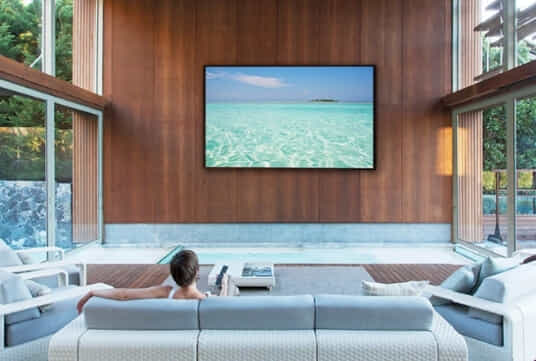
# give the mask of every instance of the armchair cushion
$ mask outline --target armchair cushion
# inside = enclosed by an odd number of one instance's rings
[[[0,270],[0,304],[9,304],[14,302],[27,300],[32,298],[32,295],[25,282],[22,278],[14,274]],[[5,320],[6,325],[10,325],[15,323],[41,317],[38,308],[32,308],[27,310],[6,315]]]
[[[503,327],[502,323],[487,322],[487,321],[471,317],[470,317],[468,307],[456,304],[435,306],[436,311],[452,325],[460,334],[492,345],[501,346],[503,345]]]
[[[76,309],[76,304],[79,298],[73,298],[55,303],[53,309],[44,313],[38,318],[12,324],[6,327],[6,346],[11,347],[35,340],[40,338],[49,336],[55,333],[71,321],[78,316]]]
[[[509,258],[491,257],[487,257],[481,265],[478,280],[474,290],[475,291],[479,288],[486,278],[499,274],[514,268],[519,265],[521,260],[517,258]]]
[[[0,239],[0,267],[16,266],[21,265],[22,265],[22,261],[21,260],[14,250],[11,249],[4,241]]]
[[[441,283],[440,287],[451,290],[457,292],[467,294],[471,293],[475,287],[477,283],[480,271],[481,266],[480,262],[472,265],[468,265],[460,268],[456,271],[444,281]],[[436,297],[431,297],[430,300],[433,305],[438,306],[436,305],[447,304],[451,301]]]
[[[316,329],[345,330],[388,330],[392,331],[405,330],[423,331],[431,329],[434,313],[433,309],[429,301],[425,297],[405,296],[379,296],[375,297],[363,296],[328,295],[315,296],[316,318]]]

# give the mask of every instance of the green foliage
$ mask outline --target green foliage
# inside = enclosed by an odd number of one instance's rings
[[[484,128],[483,132],[484,140],[484,171],[492,171],[498,169],[506,169],[506,134],[505,111],[504,105],[497,107],[489,108],[483,111]]]
[[[45,134],[44,130],[45,106],[42,102],[22,96],[0,93],[0,179],[23,180],[43,180],[45,172]],[[41,1],[24,2],[20,0],[0,0],[0,54],[29,65],[35,61],[41,52]],[[72,81],[72,24],[73,0],[56,0],[56,74],[58,78],[68,81]],[[55,121],[56,127],[56,179],[69,182],[72,177],[72,114],[69,110],[56,111]],[[39,61],[35,67],[39,69]]]

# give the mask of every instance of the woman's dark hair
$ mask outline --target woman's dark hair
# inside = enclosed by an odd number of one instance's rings
[[[534,256],[531,256],[527,258],[523,261],[523,264],[526,264],[536,261],[536,255],[532,255]]]
[[[186,287],[191,285],[195,280],[197,276],[199,269],[198,258],[194,251],[188,250],[180,250],[172,259],[170,263],[170,272],[172,277],[179,287]]]

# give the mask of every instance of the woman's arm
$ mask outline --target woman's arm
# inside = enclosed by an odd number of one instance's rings
[[[171,287],[169,286],[156,286],[156,287],[133,289],[119,288],[121,289],[110,289],[90,291],[78,302],[77,307],[78,312],[81,313],[85,304],[93,297],[98,297],[122,301],[139,299],[162,298],[166,298],[169,294]]]

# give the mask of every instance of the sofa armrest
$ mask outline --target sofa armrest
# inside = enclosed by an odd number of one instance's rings
[[[112,288],[111,286],[101,283],[88,286],[71,288],[59,292],[55,292],[51,294],[13,303],[2,305],[0,305],[0,317],[33,308],[56,303],[67,299],[84,296],[87,292],[95,290]]]
[[[69,277],[68,273],[65,269],[57,268],[52,268],[48,269],[44,269],[36,271],[30,272],[24,272],[17,275],[25,280],[29,280],[38,279],[44,277],[54,276],[58,275],[61,279],[60,284],[59,282],[60,287],[65,287],[69,285]]]
[[[40,270],[61,268],[74,265],[80,267],[80,286],[86,286],[87,282],[87,268],[85,263],[80,262],[58,261],[56,262],[48,262],[33,264],[22,265],[16,266],[2,267],[2,270],[13,273],[19,274],[25,272],[31,272]]]
[[[54,253],[58,255],[59,256],[59,260],[63,260],[64,259],[64,255],[65,253],[63,249],[58,247],[37,247],[33,248],[30,248],[26,249],[16,250],[14,251],[18,254],[25,254],[46,253]]]
[[[437,286],[427,286],[425,291],[428,295],[448,300],[453,302],[459,304],[474,308],[495,314],[507,317],[510,315],[512,306],[508,304],[502,304],[466,294],[456,292]]]

